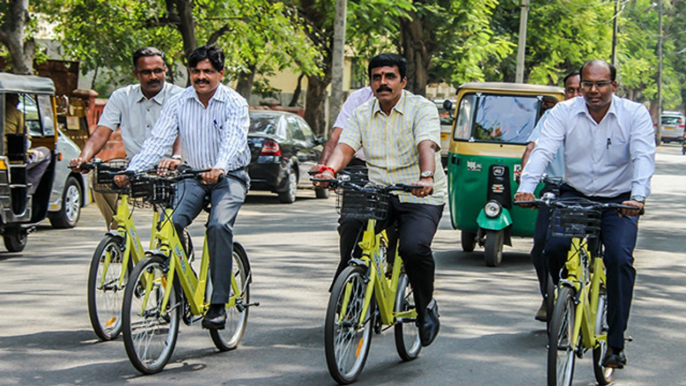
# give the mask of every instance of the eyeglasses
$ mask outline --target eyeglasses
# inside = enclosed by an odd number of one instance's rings
[[[202,73],[203,73],[206,75],[212,75],[218,73],[216,72],[219,72],[214,69],[200,69],[192,68],[189,72],[193,75],[198,75]]]
[[[161,75],[165,70],[162,68],[155,68],[157,69],[149,70],[140,70],[137,72],[141,75],[145,76],[149,76],[153,74],[157,75]]]
[[[581,86],[586,90],[590,90],[595,86],[599,89],[607,87],[613,83],[612,81],[600,81],[596,82],[586,81],[581,81]]]

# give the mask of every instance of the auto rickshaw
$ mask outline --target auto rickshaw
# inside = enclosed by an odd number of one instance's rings
[[[563,88],[550,86],[485,82],[487,83],[466,83],[459,87],[457,93],[457,115],[454,123],[447,166],[448,173],[449,199],[452,226],[461,231],[462,250],[472,252],[477,244],[485,247],[485,261],[488,266],[496,267],[502,262],[503,244],[511,246],[512,236],[533,237],[535,224],[536,212],[530,209],[513,206],[513,197],[518,187],[517,178],[521,172],[521,158],[527,144],[528,137],[543,113],[564,98]]]
[[[57,156],[56,145],[58,134],[56,127],[55,88],[52,79],[37,76],[0,73],[0,132],[7,141],[0,141],[0,229],[6,248],[11,252],[21,252],[26,245],[28,233],[32,230],[35,224],[46,218],[53,183],[55,166]],[[31,155],[36,148],[46,148],[50,155],[47,165],[35,188],[28,180]],[[17,109],[22,115],[23,125],[18,125],[13,129],[16,133],[9,133],[8,113],[16,114]]]

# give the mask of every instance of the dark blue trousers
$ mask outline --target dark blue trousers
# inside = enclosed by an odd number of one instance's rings
[[[547,262],[543,254],[546,242],[548,232],[550,216],[550,207],[543,205],[538,208],[538,212],[535,225],[533,245],[532,249],[530,253],[533,265],[536,272],[539,284],[539,288],[541,295],[545,296],[547,282],[548,280],[548,269]],[[542,195],[553,190],[552,185],[546,184],[540,193]]]
[[[624,349],[624,333],[627,327],[632,299],[636,273],[633,263],[633,251],[636,244],[638,225],[638,216],[621,216],[614,210],[605,210],[602,215],[601,222],[601,241],[604,247],[603,259],[606,269],[607,281],[606,286],[607,290],[608,320],[609,329],[608,336],[608,343],[611,348]],[[558,283],[560,271],[564,265],[570,245],[571,239],[549,235],[545,248],[544,255],[548,262],[554,282]],[[620,203],[630,199],[630,193],[625,193],[613,198],[587,197],[570,187],[563,185],[561,191],[561,198],[581,197],[604,203]]]

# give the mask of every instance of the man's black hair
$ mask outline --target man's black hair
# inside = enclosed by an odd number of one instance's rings
[[[383,67],[387,66],[392,67],[397,66],[400,74],[401,80],[406,78],[407,68],[407,60],[403,57],[399,55],[395,54],[387,53],[383,53],[375,56],[371,59],[368,65],[368,75],[371,80],[371,73],[373,68]]]
[[[569,79],[570,78],[574,76],[580,76],[580,73],[575,71],[570,73],[563,78],[563,87],[566,87],[566,84]]]
[[[615,82],[616,78],[616,69],[614,65],[603,60],[599,59],[594,59],[586,62],[582,65],[580,70],[579,73],[583,81],[583,72],[584,68],[588,65],[603,65],[607,67],[610,71],[610,80]]]
[[[224,68],[224,61],[225,57],[222,50],[213,45],[205,45],[195,49],[187,58],[189,68],[195,68],[199,62],[205,60],[209,60],[213,68],[218,71],[222,71]]]
[[[133,61],[134,69],[137,69],[138,60],[142,57],[146,57],[157,56],[161,57],[164,63],[166,63],[164,53],[158,49],[153,47],[145,47],[137,50],[133,55]]]

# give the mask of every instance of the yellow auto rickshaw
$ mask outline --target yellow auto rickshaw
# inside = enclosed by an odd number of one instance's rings
[[[521,172],[521,160],[529,135],[544,112],[564,99],[563,88],[538,85],[485,82],[463,84],[457,91],[457,114],[453,128],[448,161],[449,200],[452,226],[461,231],[462,250],[472,252],[477,244],[485,247],[485,261],[488,266],[497,266],[501,263],[503,244],[511,245],[511,236],[533,237],[536,212],[529,209],[513,206],[513,196],[518,187],[516,180]]]
[[[43,220],[47,215],[52,187],[57,153],[56,144],[58,133],[56,128],[55,89],[52,79],[35,76],[0,73],[0,133],[4,140],[0,142],[0,229],[6,248],[11,252],[22,251],[26,245],[28,233],[32,230],[35,224]]]

